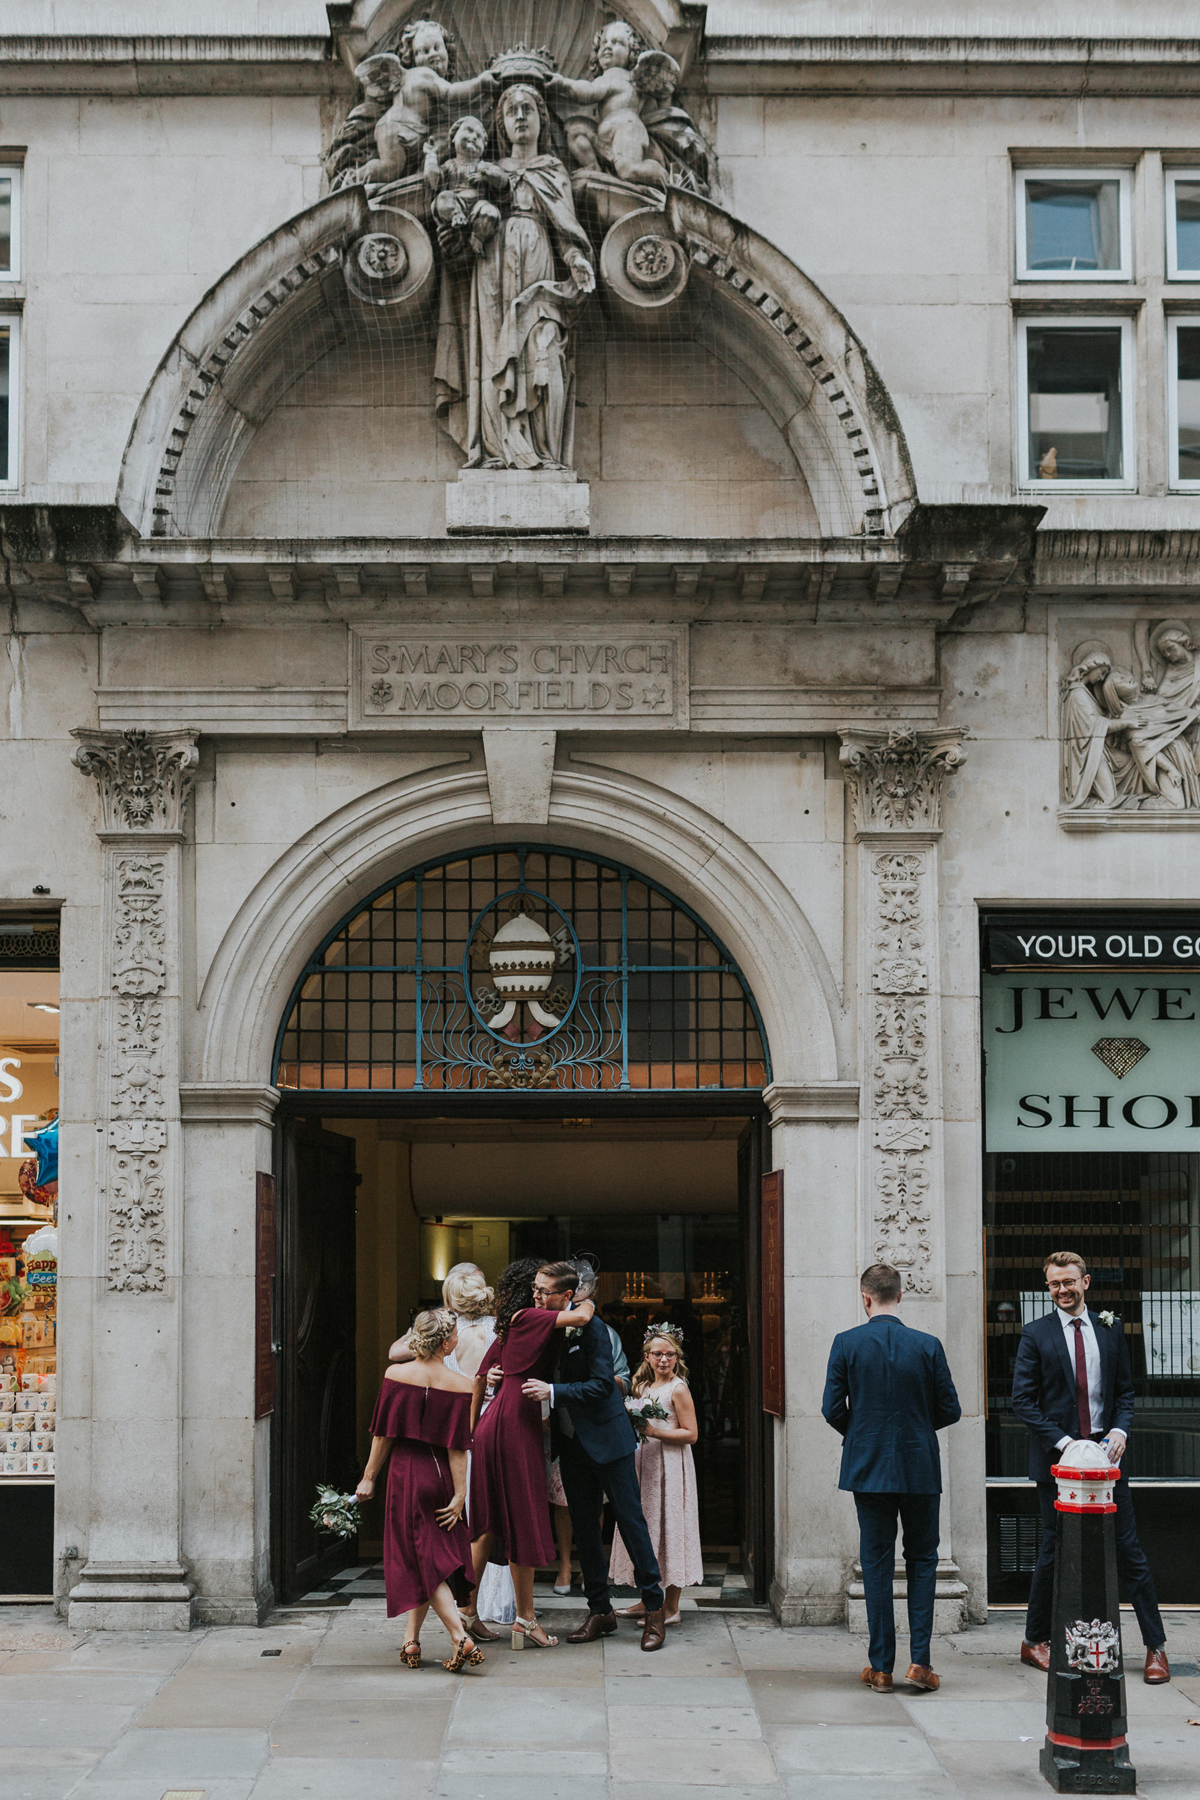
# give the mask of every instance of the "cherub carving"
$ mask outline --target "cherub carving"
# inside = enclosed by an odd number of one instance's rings
[[[478,119],[468,114],[454,125],[451,140],[454,153],[449,162],[439,163],[437,142],[431,139],[425,146],[425,184],[431,196],[431,210],[438,225],[438,237],[443,253],[458,261],[480,253],[501,222],[500,202],[510,197],[512,185],[509,176],[494,163],[482,160],[488,139],[484,126]]]
[[[677,62],[665,52],[648,50],[640,36],[624,20],[611,19],[596,35],[589,79],[574,81],[555,74],[547,85],[551,98],[599,108],[598,121],[576,117],[567,123],[568,144],[577,167],[608,167],[623,181],[663,189],[668,185],[669,172],[654,145],[642,116],[643,105],[650,101],[660,108],[672,96],[681,73]]]
[[[368,58],[354,70],[365,92],[385,89],[392,101],[374,126],[375,156],[349,178],[367,184],[390,183],[414,172],[421,148],[444,122],[449,108],[495,93],[497,83],[490,70],[463,82],[453,80],[453,46],[441,24],[425,18],[409,23],[401,35],[398,54],[382,53]]]

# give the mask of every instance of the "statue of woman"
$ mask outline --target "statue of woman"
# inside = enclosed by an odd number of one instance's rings
[[[1143,685],[1150,688],[1126,710],[1129,749],[1143,789],[1174,809],[1200,808],[1200,771],[1197,764],[1197,738],[1200,731],[1200,666],[1188,626],[1180,620],[1166,620],[1156,624],[1146,637],[1140,626],[1135,633],[1142,670]]]
[[[1071,669],[1062,682],[1061,736],[1064,805],[1072,810],[1095,804],[1108,808],[1117,804],[1118,794],[1110,735],[1125,728],[1121,695],[1114,683],[1112,656],[1106,646],[1096,639],[1080,644],[1073,653]],[[1129,759],[1125,755],[1120,761],[1127,766]]]
[[[541,96],[531,85],[517,84],[505,89],[495,110],[500,167],[512,182],[505,217],[465,272],[443,266],[435,375],[438,415],[466,456],[467,468],[567,470],[573,461],[574,363],[570,331],[583,302],[596,286],[589,241],[576,216],[568,171],[556,156],[539,153],[539,139],[550,123]]]

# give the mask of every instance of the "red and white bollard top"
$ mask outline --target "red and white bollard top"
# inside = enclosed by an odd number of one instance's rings
[[[1084,1514],[1116,1513],[1115,1484],[1120,1478],[1120,1469],[1110,1462],[1104,1449],[1092,1440],[1082,1439],[1063,1447],[1063,1461],[1053,1466],[1051,1472],[1057,1484],[1056,1510]]]

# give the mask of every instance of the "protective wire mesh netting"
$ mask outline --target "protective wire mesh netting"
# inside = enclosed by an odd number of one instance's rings
[[[204,493],[215,533],[228,538],[441,537],[446,531],[446,484],[456,482],[466,457],[446,407],[436,411],[449,311],[469,305],[459,291],[490,248],[462,251],[463,267],[450,276],[430,208],[423,145],[436,140],[446,160],[453,126],[465,115],[479,115],[488,137],[484,162],[501,163],[512,151],[496,120],[494,92],[412,105],[408,146],[389,139],[396,181],[371,173],[379,133],[404,99],[360,80],[356,105],[333,128],[328,179],[341,188],[366,179],[378,221],[370,228],[387,235],[391,207],[420,218],[435,249],[433,271],[421,294],[369,303],[350,291],[332,248],[322,273],[304,276],[221,378],[241,422],[225,449],[210,450],[202,428],[186,456],[204,455]],[[591,488],[591,533],[686,537],[808,537],[865,505],[828,392],[771,324],[760,308],[761,291],[693,264],[679,301],[632,318],[604,281],[570,315],[566,379],[575,407],[564,460]],[[592,42],[605,17],[597,6],[563,8],[536,0],[473,0],[432,10],[449,41],[450,75],[461,85],[513,44],[547,45],[560,73],[577,82],[596,72]],[[696,181],[683,162],[665,166],[660,187],[619,181],[595,132],[608,103],[580,104],[548,89],[539,152],[558,159],[573,175],[573,207],[590,243],[594,270],[617,209],[634,205],[653,239],[666,189]],[[640,104],[650,124],[650,160],[672,131],[699,134],[675,93],[669,105]],[[401,33],[421,15],[408,12],[372,51],[372,57],[413,54]],[[567,278],[562,236],[550,228],[557,283]],[[180,474],[179,529],[187,530],[187,456]],[[496,243],[508,229],[510,201],[499,200]],[[517,222],[545,224],[536,205]],[[718,179],[710,159],[701,188]],[[641,132],[634,94],[631,130]],[[599,158],[589,171],[579,156]]]
[[[753,1089],[770,1080],[765,1042],[750,990],[726,952],[687,908],[629,869],[538,847],[485,851],[415,871],[380,893],[327,940],[301,978],[282,1033],[276,1078],[280,1087],[325,1090],[643,1089]]]
[[[989,1154],[984,1157],[987,1321],[988,1475],[1023,1475],[1027,1459],[1027,1431],[1012,1412],[1010,1396],[1017,1345],[1024,1325],[1052,1308],[1043,1273],[1044,1258],[1058,1249],[1082,1254],[1092,1275],[1087,1304],[1094,1311],[1111,1311],[1129,1343],[1136,1394],[1136,1426],[1123,1467],[1131,1477],[1200,1477],[1200,1155],[1130,1152],[1103,1154]]]

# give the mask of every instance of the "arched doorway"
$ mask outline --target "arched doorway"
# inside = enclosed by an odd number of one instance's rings
[[[491,1278],[514,1255],[592,1255],[601,1267],[598,1301],[636,1367],[646,1325],[669,1316],[683,1327],[703,1431],[698,1451],[703,1527],[717,1592],[762,1597],[769,1575],[768,1472],[759,1393],[757,1197],[771,1056],[755,999],[728,950],[691,908],[637,869],[574,849],[515,842],[437,859],[387,881],[325,935],[299,975],[281,1021],[273,1069],[279,1107],[281,1370],[273,1456],[274,1580],[281,1596],[325,1590],[339,1556],[324,1559],[305,1519],[316,1482],[351,1483],[388,1345],[419,1305],[436,1301],[445,1270],[457,1260],[477,1260]]]

